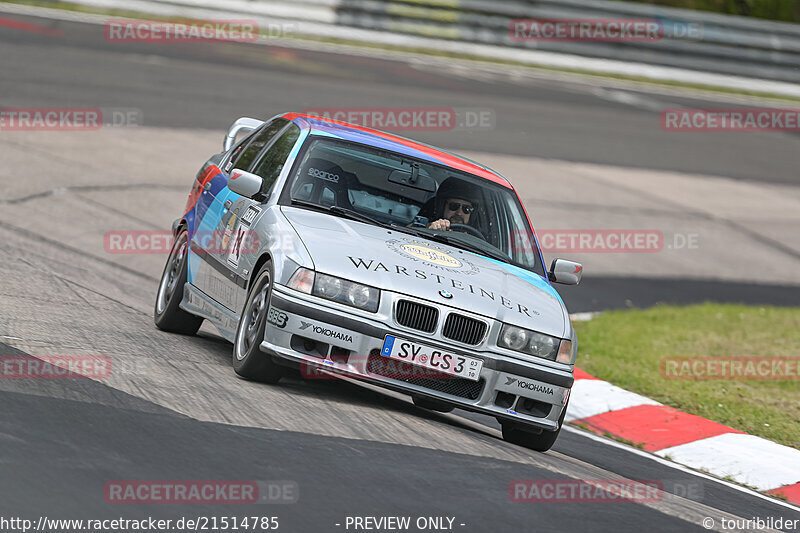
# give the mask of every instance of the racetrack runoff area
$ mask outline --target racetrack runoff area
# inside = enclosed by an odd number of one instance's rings
[[[345,52],[331,44],[305,42],[293,45],[108,43],[101,25],[5,14],[58,32],[36,33],[0,26],[4,50],[3,107],[112,110],[113,126],[96,131],[0,131],[3,193],[0,221],[0,349],[5,355],[23,351],[39,361],[74,356],[111,358],[111,374],[95,369],[95,379],[1,379],[0,474],[5,484],[0,513],[65,518],[164,517],[255,513],[281,516],[281,531],[329,531],[350,516],[454,516],[462,531],[585,530],[633,533],[655,526],[659,532],[704,531],[703,518],[796,517],[783,502],[691,470],[647,452],[568,425],[551,452],[541,454],[502,442],[496,421],[458,411],[446,416],[415,407],[408,398],[344,382],[288,378],[274,387],[238,380],[230,366],[232,347],[206,325],[196,337],[165,334],[153,327],[153,301],[166,254],[161,236],[181,212],[196,172],[209,155],[219,150],[226,127],[240,115],[260,117],[317,106],[470,110],[493,119],[446,131],[400,132],[404,135],[457,150],[506,174],[520,191],[543,244],[558,247],[577,243],[607,250],[546,251],[545,256],[579,259],[587,266],[583,283],[562,291],[572,312],[651,304],[664,296],[688,303],[712,297],[789,305],[800,300],[800,281],[791,277],[797,263],[797,192],[779,183],[797,186],[795,134],[669,132],[659,126],[662,109],[732,105],[791,106],[783,103],[640,86],[630,83],[371,50]],[[298,505],[270,506],[113,505],[106,501],[105,484],[141,479],[295,481],[300,491]],[[632,480],[658,480],[666,494],[657,501],[548,504],[511,502],[508,488],[518,479],[571,488],[600,480],[632,487]],[[148,253],[114,253],[110,231],[151,231]],[[613,251],[614,246],[636,247],[629,254]]]
[[[540,469],[524,478],[623,479],[617,474],[558,452],[539,454],[502,443],[495,430],[454,416],[444,421],[392,399],[358,393],[333,383],[289,381],[277,388],[235,379],[229,365],[231,347],[205,325],[198,337],[184,337],[157,332],[152,323],[152,304],[165,253],[116,254],[106,251],[104,234],[117,230],[165,230],[182,211],[192,180],[203,161],[220,147],[222,132],[141,127],[83,132],[3,132],[0,148],[8,157],[6,169],[26,168],[24,179],[6,175],[7,193],[0,215],[2,294],[7,332],[0,342],[35,356],[109,354],[117,371],[98,381],[39,380],[34,386],[18,380],[0,380],[0,390],[17,397],[40,397],[42,402],[57,399],[62,406],[83,404],[80,414],[107,408],[158,416],[167,411],[206,424],[182,430],[194,432],[210,430],[209,423],[231,428],[276,431],[290,449],[316,447],[316,439],[344,439],[343,452],[367,458],[361,446],[401,446],[430,453],[446,453],[516,466],[514,476],[526,468]],[[772,254],[773,263],[792,262],[753,236],[742,240],[730,225],[748,222],[720,208],[713,217],[686,200],[674,199],[665,207],[654,194],[660,187],[642,191],[619,182],[627,169],[485,154],[466,154],[497,168],[514,182],[538,228],[597,228],[605,220],[608,228],[670,228],[727,238],[746,248],[744,254]],[[694,260],[681,259],[685,250],[664,249],[657,253],[564,255],[581,259],[601,274],[625,276],[669,275],[671,269],[658,261],[671,261],[674,276],[689,276],[703,268],[710,272],[736,248],[717,245],[693,249]],[[664,529],[678,531],[711,515],[736,518],[703,502],[666,494],[661,500],[641,503],[647,513],[655,513]],[[800,201],[780,186],[759,186],[764,204],[757,216],[750,212],[755,228],[791,223],[791,211]],[[667,196],[671,187],[703,189],[706,179],[714,180],[727,195],[758,194],[747,183],[648,171]],[[313,465],[303,459],[283,476],[298,480],[302,491],[319,481],[318,466],[311,475],[300,470]],[[98,512],[90,485],[77,481],[80,490],[60,485],[58,490],[76,494],[82,508]],[[728,280],[747,279],[750,269],[735,262],[722,270]],[[356,476],[360,484],[369,471],[343,463],[344,470],[332,475],[338,480]],[[505,481],[480,497],[507,499],[509,473]],[[509,527],[532,508],[510,507],[504,519]],[[150,420],[161,441],[171,438],[167,429]],[[600,517],[624,511],[617,506],[602,506]],[[758,501],[752,504],[764,513],[775,504]],[[323,514],[305,513],[306,520],[330,520]],[[682,473],[656,474],[635,474],[676,478]],[[607,523],[621,523],[621,516],[606,518]],[[533,184],[531,168],[543,178]],[[325,440],[325,450],[340,448]],[[151,478],[166,475],[150,469]],[[35,414],[46,418],[52,409]],[[561,435],[568,447],[571,435]],[[786,509],[771,511],[777,517]]]
[[[51,273],[82,308],[80,315],[98,325],[112,319],[103,313],[107,299],[135,314],[145,332],[155,334],[149,322],[155,290],[166,256],[167,246],[152,247],[152,239],[133,253],[120,253],[108,246],[107,233],[125,231],[164,232],[182,211],[194,176],[207,157],[219,149],[222,133],[217,131],[138,127],[79,132],[2,132],[0,150],[8,154],[5,169],[25,168],[24,179],[10,177],[0,216],[0,229],[10,237],[2,248],[7,272],[4,278],[4,298],[17,314],[7,319],[14,338],[2,341],[34,354],[65,354],[94,345],[83,335],[65,328],[54,316],[52,327],[42,327],[50,319],[13,265],[21,260]],[[800,219],[800,190],[789,186],[729,180],[721,178],[479,153],[464,154],[497,169],[514,183],[540,236],[594,230],[656,232],[662,235],[660,248],[620,253],[615,250],[545,252],[546,262],[558,256],[583,262],[587,279],[573,290],[591,289],[592,276],[638,279],[713,280],[723,283],[769,281],[784,287],[798,286],[795,267],[800,249],[800,237],[795,230]],[[190,405],[169,395],[159,398],[161,388],[141,387],[128,375],[114,373],[103,381],[129,393],[201,419],[234,421],[227,412],[206,401]],[[102,288],[83,282],[80,268],[54,267],[76,252],[103,280]],[[96,349],[101,355],[113,345],[115,327],[108,330],[108,346]],[[123,268],[132,285],[123,284],[114,266]],[[49,251],[33,253],[28,243],[37,243]],[[64,318],[78,312],[74,307],[64,306]],[[612,242],[606,234],[590,244]],[[247,425],[249,418],[244,416],[234,422]],[[128,364],[142,364],[135,357]],[[204,331],[215,333],[206,324]],[[560,244],[555,236],[550,244]]]

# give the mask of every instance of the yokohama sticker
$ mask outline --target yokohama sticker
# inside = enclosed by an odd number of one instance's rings
[[[524,377],[501,373],[498,378],[496,389],[501,391],[513,393],[524,397],[538,400],[553,404],[564,404],[567,396],[568,389],[541,382]]]
[[[308,332],[313,331],[316,335],[340,341],[349,344],[353,344],[354,340],[352,335],[348,333],[344,333],[333,329],[326,325],[320,326],[300,319],[301,324],[298,330]]]

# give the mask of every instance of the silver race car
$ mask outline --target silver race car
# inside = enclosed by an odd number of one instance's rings
[[[578,284],[582,265],[557,258],[546,272],[537,241],[523,205],[509,182],[492,170],[442,150],[379,131],[302,114],[286,113],[264,122],[246,117],[236,121],[225,136],[222,152],[210,158],[197,175],[183,214],[173,225],[175,240],[158,289],[154,315],[157,328],[192,335],[208,319],[234,345],[232,361],[235,372],[246,378],[275,384],[291,365],[310,377],[343,375],[409,394],[418,406],[445,412],[457,407],[498,418],[506,440],[544,452],[553,445],[563,422],[573,378],[578,343],[567,310],[551,283]]]

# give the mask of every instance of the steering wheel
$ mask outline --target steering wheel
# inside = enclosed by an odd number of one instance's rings
[[[449,228],[453,231],[458,231],[468,233],[485,241],[487,241],[486,237],[478,230],[472,226],[467,224],[451,223]]]

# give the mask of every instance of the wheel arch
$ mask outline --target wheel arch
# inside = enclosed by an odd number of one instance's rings
[[[268,252],[264,252],[258,259],[255,264],[252,271],[247,284],[247,289],[249,290],[257,274],[265,263],[272,260],[272,255]]]
[[[172,226],[172,233],[174,237],[183,229],[188,229],[188,221],[185,216],[177,219],[173,221]]]

